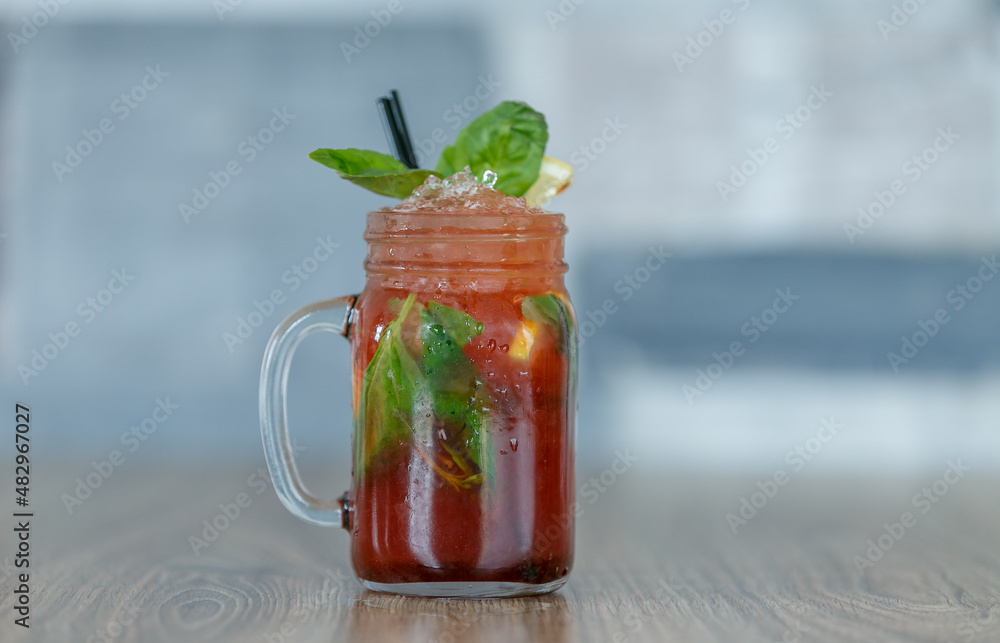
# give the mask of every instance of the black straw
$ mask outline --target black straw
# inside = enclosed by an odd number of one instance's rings
[[[397,90],[391,90],[387,96],[378,98],[377,104],[382,120],[386,135],[394,156],[402,163],[413,170],[418,167],[412,144],[406,124]]]
[[[389,144],[392,155],[398,160],[402,161],[402,157],[400,151],[401,147],[398,141],[400,136],[392,115],[392,110],[390,100],[384,97],[379,97],[376,102],[387,140]]]
[[[413,148],[412,141],[409,133],[399,95],[397,90],[394,89],[390,91],[390,100],[392,104],[393,110],[402,138],[404,145],[407,160],[402,161],[409,166],[407,167],[418,168],[418,163]]]

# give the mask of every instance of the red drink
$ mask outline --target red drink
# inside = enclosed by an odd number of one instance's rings
[[[573,551],[576,325],[563,281],[563,216],[533,209],[460,175],[452,186],[430,183],[394,209],[370,213],[368,220],[367,284],[356,305],[351,328],[354,400],[357,419],[354,438],[355,462],[349,512],[353,565],[367,587],[412,594],[485,596],[542,593],[562,586],[572,565]]]

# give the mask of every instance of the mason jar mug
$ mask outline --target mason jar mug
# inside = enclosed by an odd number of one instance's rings
[[[384,210],[367,215],[366,284],[360,295],[319,302],[295,312],[276,329],[266,349],[261,378],[260,411],[265,454],[278,496],[291,513],[314,524],[345,527],[350,533],[352,565],[360,581],[367,589],[413,595],[485,597],[537,594],[556,590],[565,583],[573,563],[577,333],[574,313],[563,280],[564,216],[550,213],[510,214],[483,212],[400,212]],[[337,501],[319,500],[306,489],[295,466],[285,413],[287,376],[294,350],[306,336],[319,330],[339,333],[350,339],[354,420],[351,490]]]

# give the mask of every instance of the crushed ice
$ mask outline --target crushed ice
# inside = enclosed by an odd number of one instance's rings
[[[523,198],[509,196],[495,189],[498,178],[495,172],[488,170],[484,173],[482,182],[478,181],[467,165],[463,170],[449,177],[442,179],[432,175],[408,197],[390,210],[397,212],[484,210],[499,212],[505,214],[531,214],[544,213],[542,209],[529,207]]]

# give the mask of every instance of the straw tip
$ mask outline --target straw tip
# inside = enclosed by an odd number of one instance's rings
[[[416,169],[418,165],[403,113],[397,89],[390,89],[386,95],[378,98],[376,103],[383,120],[386,136],[395,157],[402,163],[412,169]]]

